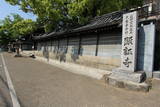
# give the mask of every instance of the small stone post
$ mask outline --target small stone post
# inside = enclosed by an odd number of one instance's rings
[[[11,53],[11,44],[9,42],[8,47],[8,52]]]
[[[18,39],[16,42],[16,53],[15,57],[22,57],[22,55],[20,53],[20,41]]]

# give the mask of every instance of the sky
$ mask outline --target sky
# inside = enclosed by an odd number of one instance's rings
[[[4,18],[12,13],[14,13],[18,14],[25,19],[29,19],[36,20],[36,16],[31,13],[26,13],[21,10],[20,10],[19,6],[13,6],[8,3],[4,0],[0,0],[0,20],[3,20]]]

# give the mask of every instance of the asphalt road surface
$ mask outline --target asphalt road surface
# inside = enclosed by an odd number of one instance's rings
[[[68,72],[56,67],[46,64],[42,62],[34,61],[36,60],[27,57],[15,58],[13,54],[3,53],[4,59],[11,79],[18,99],[18,101],[21,107],[160,107],[160,81],[156,80],[153,81],[153,86],[152,90],[148,93],[137,92],[129,91],[112,87],[104,84],[104,82],[80,75],[75,74]],[[8,86],[4,68],[2,61],[2,58],[0,58],[0,107],[12,107],[13,103],[12,99],[10,95],[10,90]]]

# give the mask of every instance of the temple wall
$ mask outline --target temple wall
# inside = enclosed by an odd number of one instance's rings
[[[120,58],[114,58],[94,56],[78,56],[78,58],[72,58],[74,57],[70,54],[66,54],[64,55],[65,57],[65,62],[70,62],[82,65],[91,67],[96,68],[107,70],[113,70],[111,69],[116,68],[120,66]],[[64,56],[61,54],[60,54],[49,52],[49,59],[58,60],[60,61],[60,57]],[[28,54],[33,53],[37,56],[44,57],[46,57],[42,51],[33,51],[35,52],[31,51],[25,51],[26,54],[28,52]]]
[[[42,56],[47,58],[59,60],[59,61],[70,62],[92,67],[102,69],[110,70],[112,69],[120,66],[120,62],[121,46],[121,33],[119,32],[115,33],[99,34],[94,34],[75,36],[67,38],[57,39],[52,40],[43,42],[38,42],[37,51],[34,53],[38,56]]]
[[[103,33],[99,34],[99,33],[83,35],[72,35],[72,37],[67,37],[59,39],[53,39],[48,41],[38,42],[37,51],[34,53],[38,56],[41,56],[46,58],[53,59],[65,62],[70,62],[86,66],[102,69],[108,70],[112,70],[114,68],[120,67],[121,57],[122,36],[120,31],[113,31],[111,32]],[[145,71],[148,77],[152,77],[152,73],[155,69],[155,68],[159,69],[159,57],[156,56],[159,56],[159,42],[156,42],[156,44],[155,55],[154,54],[154,48],[155,40],[154,42],[155,30],[155,25],[152,23],[150,23],[146,25],[141,24],[143,25],[139,28],[138,40],[137,59],[137,70],[140,71]],[[160,38],[156,33],[156,41]],[[153,67],[156,65],[158,67]],[[160,34],[159,31],[158,34]],[[154,56],[156,57],[155,59]]]

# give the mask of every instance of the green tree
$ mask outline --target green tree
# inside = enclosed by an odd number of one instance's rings
[[[11,16],[7,16],[4,20],[0,21],[1,25],[0,30],[0,44],[6,44],[4,45],[8,44],[9,41],[13,40],[16,36],[17,35],[13,35],[13,31],[14,31],[12,28],[13,25],[19,21],[23,20],[24,19],[20,16],[16,14],[12,14]]]
[[[36,30],[37,26],[36,27],[36,22],[33,22],[33,21],[29,19],[25,20],[20,16],[16,14],[12,14],[11,16],[7,16],[3,21],[2,19],[0,26],[1,24],[0,29],[0,44],[4,44],[5,45],[9,43],[10,41],[15,40],[15,39],[20,37],[21,36],[25,36],[30,34]]]
[[[68,5],[69,15],[70,16],[74,19],[77,19],[78,23],[82,23],[82,24],[88,21],[88,19],[90,19],[96,16],[101,15],[115,11],[121,10],[127,8],[131,8],[139,6],[141,6],[143,2],[143,0],[70,0],[73,2]]]
[[[37,22],[40,24],[44,26],[46,32],[49,32],[55,30],[65,29],[72,26],[80,24],[81,25],[85,24],[89,21],[88,20],[96,16],[119,10],[126,8],[129,8],[142,5],[143,1],[144,0],[5,0],[8,2],[13,5],[19,5],[23,11],[27,12],[31,12],[36,15],[38,16]]]
[[[13,32],[13,35],[17,35],[22,36],[28,35],[35,31],[36,29],[36,23],[31,20],[32,19],[26,19],[28,20],[23,20],[18,22],[14,24],[13,24],[12,28]]]
[[[5,0],[8,2],[13,5],[19,5],[24,12],[31,12],[38,16],[38,23],[42,23],[44,25],[46,32],[49,32],[53,30],[54,29],[56,29],[59,24],[59,22],[60,22],[64,19],[66,19],[63,17],[66,17],[65,11],[66,7],[65,9],[65,4],[66,0]]]

